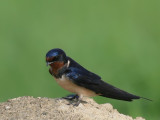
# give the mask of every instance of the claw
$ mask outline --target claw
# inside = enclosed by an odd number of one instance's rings
[[[77,101],[79,98],[80,97],[76,94],[72,94],[65,97],[62,97],[63,99],[72,100],[76,99]]]
[[[77,94],[72,94],[65,97],[62,97],[63,99],[72,100],[70,101],[74,100],[74,101],[69,103],[68,105],[72,105],[76,107],[79,106],[80,103],[87,103],[87,102],[82,100],[82,96],[78,96]]]

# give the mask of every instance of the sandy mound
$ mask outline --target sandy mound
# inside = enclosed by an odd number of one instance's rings
[[[24,97],[20,97],[18,98],[12,99],[0,104],[0,120],[141,120],[145,120],[144,118],[138,117],[134,119],[132,117],[121,114],[115,109],[113,109],[112,105],[108,103],[99,105],[96,102],[89,98],[84,98],[84,100],[88,102],[84,104],[81,104],[77,107],[76,107],[72,105],[68,105],[69,101],[62,99],[56,99],[42,98]]]

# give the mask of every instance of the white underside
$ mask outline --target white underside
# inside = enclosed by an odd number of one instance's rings
[[[55,77],[56,82],[63,88],[73,93],[75,93],[79,95],[80,96],[88,96],[86,97],[96,96],[96,93],[90,90],[83,87],[81,87],[75,84],[70,80],[68,79],[63,75],[60,79],[56,79]]]

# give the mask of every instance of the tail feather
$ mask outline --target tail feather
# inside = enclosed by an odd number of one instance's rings
[[[111,85],[107,83],[103,83],[103,85],[101,85],[101,95],[100,96],[111,98],[121,100],[127,101],[131,101],[135,99],[139,99],[142,97],[134,95],[122,90]]]
[[[144,97],[140,97],[141,98],[149,101],[153,101],[152,100]]]

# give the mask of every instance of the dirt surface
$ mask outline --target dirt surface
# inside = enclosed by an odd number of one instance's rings
[[[135,119],[129,116],[121,114],[115,109],[113,109],[112,105],[108,103],[104,104],[98,104],[92,99],[88,98],[84,98],[84,100],[88,102],[87,103],[81,104],[77,107],[76,107],[72,105],[67,105],[71,102],[64,99],[57,99],[43,98],[37,97],[39,98],[27,97],[18,97],[20,98],[15,98],[3,103],[0,103],[0,120],[145,120],[144,118],[138,117]]]

